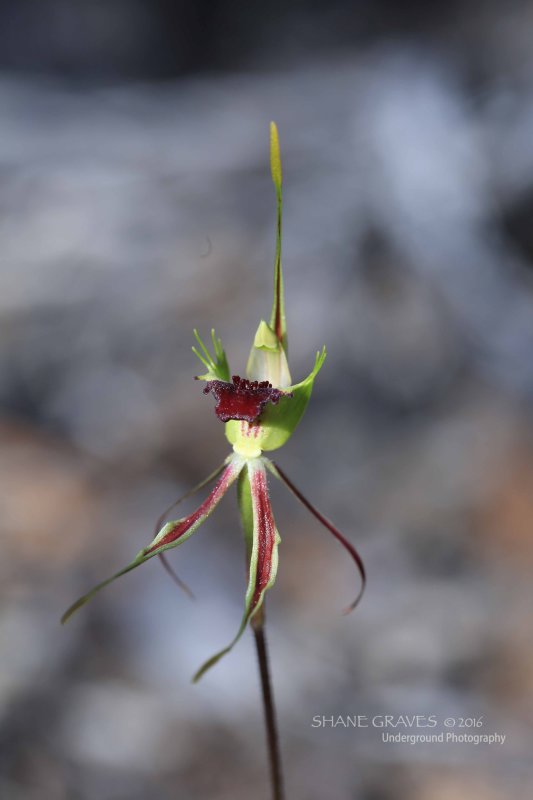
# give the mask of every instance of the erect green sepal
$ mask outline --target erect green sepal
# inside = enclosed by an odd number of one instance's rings
[[[267,381],[277,388],[283,388],[289,386],[291,382],[291,378],[285,352],[273,329],[262,319],[257,329],[247,364],[246,376],[251,380]]]
[[[214,328],[211,331],[211,337],[214,355],[212,355],[204,344],[196,328],[193,332],[200,349],[194,346],[191,349],[208,371],[204,374],[196,378],[207,381],[216,379],[224,381],[230,381],[230,371],[226,355],[222,345],[221,339],[216,337]]]
[[[270,155],[271,171],[276,193],[277,209],[276,240],[276,246],[274,270],[274,296],[270,322],[270,326],[284,350],[287,354],[287,330],[285,313],[284,294],[281,255],[282,231],[282,171],[278,131],[275,122],[270,122]]]

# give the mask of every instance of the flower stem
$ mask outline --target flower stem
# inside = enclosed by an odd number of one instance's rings
[[[252,627],[254,635],[260,675],[263,701],[269,758],[272,793],[273,800],[283,800],[284,796],[280,751],[275,709],[269,666],[265,628],[264,612],[262,608],[252,620]]]

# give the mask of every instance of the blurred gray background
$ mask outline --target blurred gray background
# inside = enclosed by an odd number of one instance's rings
[[[256,664],[249,636],[195,688],[188,681],[202,660],[230,640],[240,620],[244,591],[243,549],[234,497],[228,497],[202,530],[169,558],[198,595],[195,604],[179,593],[155,561],[115,583],[62,629],[58,617],[76,596],[126,562],[149,540],[161,509],[218,465],[228,450],[221,425],[193,377],[192,328],[221,333],[234,372],[242,372],[255,327],[270,309],[275,205],[268,165],[268,122],[275,118],[280,128],[285,181],[284,257],[292,376],[307,375],[316,350],[326,342],[329,354],[301,428],[277,458],[295,482],[359,547],[368,568],[368,591],[352,617],[339,616],[357,585],[352,564],[332,538],[281,489],[273,486],[275,512],[282,539],[278,582],[268,597],[269,634],[289,800],[461,800],[532,796],[533,642],[531,637],[533,541],[533,3],[345,1],[278,3],[181,0],[22,0],[0,4],[0,573],[0,797],[4,800],[266,800],[269,796]],[[484,717],[482,732],[506,734],[504,745],[384,744],[377,729],[311,728],[313,716],[429,714],[444,717]]]

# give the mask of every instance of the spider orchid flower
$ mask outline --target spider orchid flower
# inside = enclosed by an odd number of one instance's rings
[[[282,222],[282,173],[277,127],[271,122],[270,135],[271,170],[277,198],[277,228],[274,273],[274,296],[270,321],[261,321],[254,338],[244,378],[231,374],[221,340],[211,331],[212,349],[207,348],[195,329],[196,346],[192,350],[207,370],[196,379],[205,381],[204,394],[214,395],[216,416],[225,424],[225,434],[234,451],[217,470],[168,509],[160,519],[155,537],[127,566],[95,587],[71,606],[62,617],[62,623],[108,584],[157,555],[164,560],[164,553],[186,541],[211,514],[232,485],[237,483],[238,499],[248,558],[248,578],[244,612],[240,626],[232,642],[205,662],[192,679],[197,680],[237,643],[249,622],[260,619],[265,593],[275,583],[280,538],[273,516],[268,487],[268,473],[283,482],[295,496],[347,550],[359,571],[361,584],[356,598],[344,612],[349,612],[357,605],[363,593],[366,579],[364,565],[354,546],[299,491],[281,468],[263,454],[280,448],[290,438],[300,421],[309,401],[315,380],[325,360],[326,349],[316,353],[313,369],[303,381],[292,383],[287,360],[287,337],[281,257]],[[198,508],[188,516],[163,524],[165,517],[176,504],[216,480],[210,493]],[[164,566],[183,587],[188,590],[165,561]]]

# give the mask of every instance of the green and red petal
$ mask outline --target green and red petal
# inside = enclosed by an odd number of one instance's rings
[[[241,508],[246,505],[247,509],[243,515],[243,523],[245,527],[245,535],[248,545],[250,562],[244,612],[238,632],[232,642],[205,662],[193,678],[195,682],[233,648],[242,635],[249,621],[260,609],[266,592],[275,582],[278,563],[278,546],[280,539],[274,520],[269,495],[266,471],[262,458],[247,460],[247,480],[241,488]]]
[[[141,552],[144,559],[148,558],[169,548],[177,546],[181,541],[189,537],[207,518],[218,504],[230,486],[238,476],[243,464],[239,459],[233,459],[224,470],[208,497],[191,515],[183,519],[166,523],[151,544]]]
[[[131,571],[151,558],[177,546],[190,537],[210,515],[232,484],[237,478],[245,463],[243,459],[237,456],[231,456],[211,492],[203,503],[190,515],[182,519],[166,523],[151,543],[139,552],[133,561],[124,568],[106,580],[100,583],[70,606],[61,619],[64,624],[75,612],[89,601],[96,593],[119,577]]]
[[[254,545],[257,549],[256,553],[252,552],[252,561],[255,556],[255,574],[250,576],[253,581],[254,587],[247,618],[252,618],[262,604],[265,592],[274,582],[277,570],[277,546],[280,538],[274,521],[268,489],[266,472],[263,466],[256,468],[252,467],[249,471],[255,534],[254,539]]]

